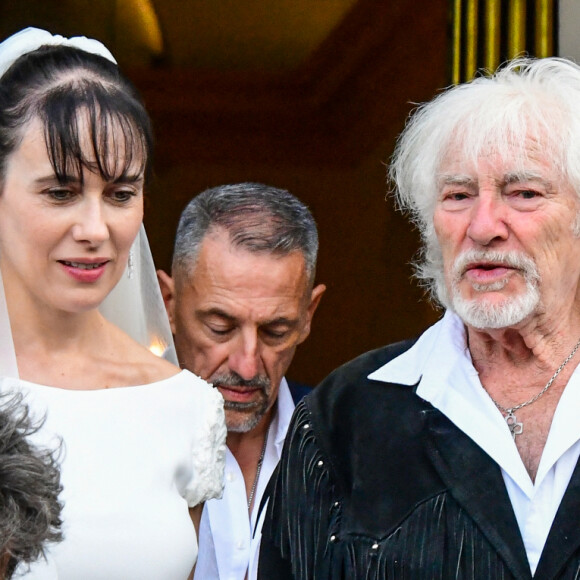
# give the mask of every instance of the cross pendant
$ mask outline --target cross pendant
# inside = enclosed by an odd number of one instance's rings
[[[523,423],[517,421],[517,419],[513,412],[508,412],[508,415],[504,418],[510,430],[510,432],[515,442],[515,440],[517,435],[521,434],[523,431]]]

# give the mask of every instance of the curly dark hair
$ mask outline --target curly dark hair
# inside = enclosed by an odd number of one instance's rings
[[[61,508],[58,498],[61,489],[59,468],[52,452],[39,449],[29,442],[29,437],[38,430],[29,417],[28,407],[23,403],[20,395],[2,395],[0,399],[0,561],[6,568],[0,571],[0,577],[10,578],[19,562],[30,563],[45,555],[45,543],[50,542],[59,542],[62,538],[60,530],[61,522],[60,516]]]

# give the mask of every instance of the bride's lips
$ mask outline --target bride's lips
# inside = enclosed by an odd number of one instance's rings
[[[58,261],[62,266],[64,271],[78,282],[89,283],[95,282],[103,275],[110,260],[106,258],[96,258],[94,259],[81,259],[59,260]]]

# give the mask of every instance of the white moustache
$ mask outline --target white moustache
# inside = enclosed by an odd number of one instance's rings
[[[459,282],[470,265],[480,263],[492,266],[513,268],[521,271],[528,282],[534,283],[539,280],[539,275],[534,261],[528,256],[523,253],[514,251],[482,250],[472,249],[459,255],[456,259],[453,266],[452,274],[454,282]]]

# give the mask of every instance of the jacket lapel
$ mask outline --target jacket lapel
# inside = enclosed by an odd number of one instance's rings
[[[523,542],[499,466],[474,442],[439,411],[434,410],[426,412],[426,422],[427,434],[426,441],[427,451],[435,468],[457,502],[467,512],[501,557],[512,574],[518,579],[530,579],[531,575]]]
[[[571,557],[580,547],[580,462],[577,463],[552,525],[537,568],[535,577],[545,579],[556,578]]]

